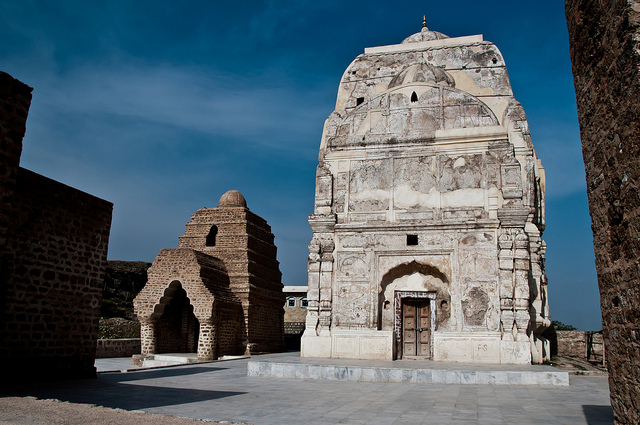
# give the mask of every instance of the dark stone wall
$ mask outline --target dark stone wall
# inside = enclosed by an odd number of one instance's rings
[[[0,249],[0,253],[4,252],[6,243],[5,237],[9,224],[9,215],[11,200],[15,187],[22,148],[22,142],[26,129],[26,121],[32,97],[31,93],[33,89],[6,73],[0,71]]]
[[[628,0],[566,0],[565,5],[585,167],[601,303],[611,397],[616,423],[623,424],[640,424],[640,270],[638,266],[640,255],[640,2]]]
[[[96,376],[94,367],[104,264],[106,260],[112,210],[112,204],[22,168],[18,166],[28,109],[31,89],[6,74],[0,74],[0,137],[1,143],[0,160],[7,170],[1,170],[0,189],[2,193],[2,218],[5,224],[1,229],[0,286],[0,375],[4,384],[16,380],[85,377]]]

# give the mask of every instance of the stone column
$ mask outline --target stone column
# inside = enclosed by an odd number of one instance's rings
[[[199,360],[213,360],[217,359],[217,327],[212,318],[199,320],[200,325],[197,355]]]
[[[336,220],[336,214],[316,214],[309,216],[309,222],[314,233],[313,238],[309,246],[310,253],[308,267],[309,276],[307,297],[308,301],[308,309],[306,321],[306,328],[301,341],[301,357],[331,357],[331,335],[330,330],[332,315],[333,254],[334,248],[334,231]]]
[[[151,321],[141,321],[141,327],[140,331],[141,335],[141,354],[143,355],[156,354],[156,341],[155,326],[155,322]]]
[[[308,304],[306,320],[305,334],[316,334],[317,330],[319,316],[320,296],[320,268],[321,264],[320,259],[320,244],[315,234],[309,246],[310,253],[308,259],[308,283],[307,298]]]
[[[498,209],[498,216],[501,222],[502,230],[499,240],[500,249],[499,256],[500,278],[501,320],[502,325],[501,362],[506,363],[526,364],[531,362],[531,343],[527,332],[530,318],[529,303],[530,296],[529,281],[529,242],[528,237],[524,230],[530,210],[522,207],[519,199],[514,199],[512,205]],[[516,196],[515,189],[511,196]]]
[[[527,332],[530,319],[529,304],[530,295],[529,282],[529,263],[530,259],[529,252],[529,242],[527,234],[521,229],[518,229],[515,239],[515,251],[514,260],[515,276],[514,299],[515,317],[517,329],[517,341],[528,340]]]
[[[334,244],[332,237],[331,239],[322,240],[321,251],[320,278],[320,290],[319,323],[324,329],[329,329],[331,325],[332,303],[333,259]]]
[[[501,323],[502,333],[502,339],[508,341],[513,341],[514,311],[513,313],[514,303],[514,280],[513,269],[514,265],[513,248],[513,238],[508,229],[503,229],[499,239],[499,271]]]

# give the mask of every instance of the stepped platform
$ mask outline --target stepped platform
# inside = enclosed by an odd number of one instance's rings
[[[203,361],[198,360],[196,353],[166,353],[162,354],[142,355],[134,355],[132,358],[132,365],[144,368],[160,367],[194,363],[199,363]]]
[[[249,360],[247,367],[247,376],[258,377],[366,382],[465,384],[518,385],[569,386],[569,374],[551,366],[539,365],[478,364],[437,362],[425,360],[403,360],[389,361],[315,358],[303,358],[293,355],[271,359]]]

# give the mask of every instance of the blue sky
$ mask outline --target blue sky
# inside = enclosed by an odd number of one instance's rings
[[[268,220],[275,235],[285,285],[306,284],[307,246],[311,236],[306,214],[312,213],[315,169],[323,123],[334,107],[339,80],[347,65],[367,47],[400,43],[406,37],[419,31],[424,13],[430,28],[453,37],[480,34],[497,45],[506,61],[515,96],[525,107],[535,147],[547,173],[546,215],[547,267],[552,318],[588,330],[601,328],[596,275],[563,2],[558,0],[525,1],[459,1],[454,3],[427,1],[267,1],[221,2],[187,0],[182,2],[134,1],[0,1],[0,68],[34,88],[21,166],[115,203],[109,250],[109,259],[152,261],[161,248],[175,247],[187,221],[198,208],[216,206],[220,196],[230,188],[242,191],[250,209]]]

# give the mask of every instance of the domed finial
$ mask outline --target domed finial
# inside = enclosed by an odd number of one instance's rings
[[[243,195],[239,191],[235,190],[230,190],[221,196],[220,201],[219,199],[218,207],[238,207],[247,208],[247,204],[245,199]]]
[[[423,15],[422,29],[423,28],[427,28],[426,19],[426,15]]]

